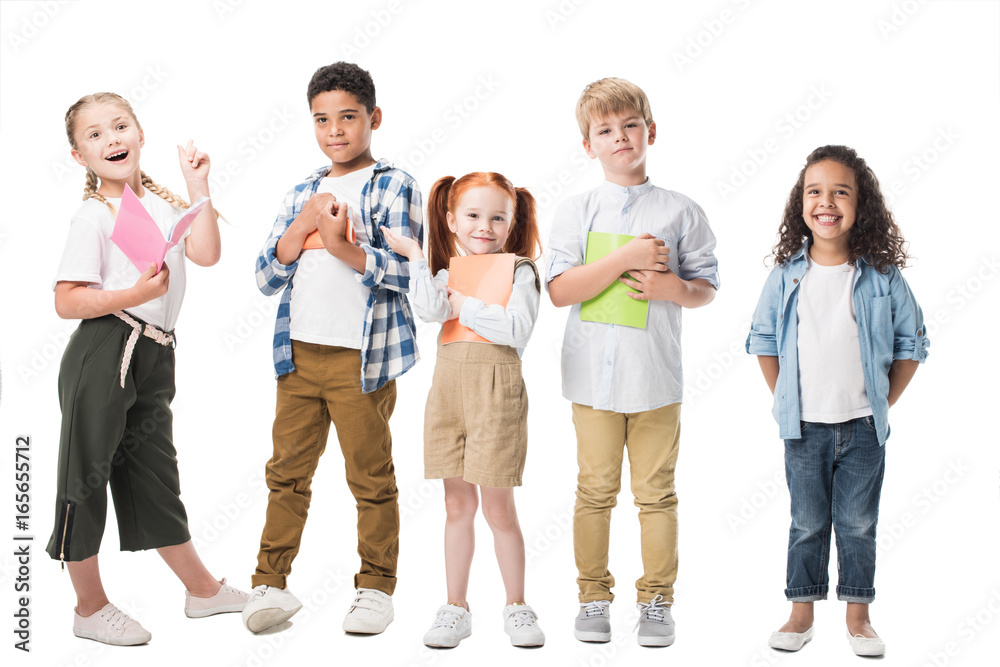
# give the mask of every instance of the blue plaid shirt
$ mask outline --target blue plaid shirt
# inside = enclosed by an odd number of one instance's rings
[[[366,255],[365,273],[357,275],[358,281],[370,289],[363,332],[361,354],[361,386],[364,393],[375,391],[413,366],[419,358],[415,337],[415,325],[405,293],[409,286],[408,264],[389,249],[378,230],[382,226],[423,243],[422,216],[422,197],[415,180],[404,171],[395,168],[387,161],[381,160],[375,165],[372,179],[362,188],[360,209],[372,245],[360,244]],[[294,371],[290,333],[290,301],[297,261],[285,267],[276,259],[276,245],[283,234],[301,211],[305,203],[315,192],[330,167],[323,166],[288,192],[280,208],[271,232],[256,262],[257,285],[263,294],[270,296],[284,289],[277,311],[273,343],[273,355],[276,377]]]

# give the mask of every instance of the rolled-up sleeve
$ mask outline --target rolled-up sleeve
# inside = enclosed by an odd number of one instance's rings
[[[409,262],[410,281],[409,296],[410,302],[418,316],[422,321],[442,323],[448,320],[451,315],[451,306],[448,298],[447,287],[449,275],[447,269],[442,269],[436,276],[432,276],[426,258]]]
[[[763,356],[778,356],[777,332],[780,304],[779,282],[780,278],[780,271],[772,270],[765,282],[762,292],[752,318],[750,331],[746,341],[746,350],[748,354]]]
[[[915,360],[922,363],[927,359],[930,342],[927,336],[922,311],[906,281],[896,267],[891,268],[890,287],[893,333],[893,360]]]
[[[282,289],[294,273],[297,267],[297,261],[287,266],[280,263],[276,256],[276,245],[298,213],[295,204],[295,200],[299,193],[299,188],[293,188],[286,195],[282,203],[268,239],[257,257],[255,269],[257,285],[260,291],[267,296],[273,295]]]
[[[583,264],[585,259],[587,231],[583,228],[581,212],[577,210],[577,203],[573,200],[569,200],[562,203],[557,210],[550,235],[546,264],[544,282],[547,288],[549,282],[569,269]]]
[[[716,245],[716,239],[710,227],[706,216],[702,208],[692,202],[683,223],[681,235],[677,242],[678,276],[685,280],[704,279],[718,289],[720,285],[718,270],[718,262],[714,252]]]

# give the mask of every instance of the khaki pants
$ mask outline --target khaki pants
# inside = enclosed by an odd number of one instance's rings
[[[296,370],[278,379],[275,421],[273,427],[273,455],[266,467],[266,481],[270,492],[256,571],[252,578],[252,586],[265,585],[285,588],[293,559],[297,555],[311,499],[311,481],[327,441],[331,420],[335,426],[344,458],[348,485],[357,502],[358,522],[358,552],[361,558],[361,569],[354,579],[355,587],[373,588],[391,595],[395,586],[399,528],[398,496],[391,453],[391,437],[388,422],[394,408],[396,393],[395,382],[391,381],[374,393],[362,394],[359,350],[292,341],[293,357]]]
[[[578,572],[579,602],[613,599],[614,578],[608,568],[611,511],[621,487],[623,448],[627,448],[631,472],[631,489],[639,511],[643,576],[636,581],[638,602],[646,603],[659,594],[668,604],[673,602],[673,587],[677,571],[677,500],[674,487],[674,475],[678,451],[680,427],[680,402],[649,411],[626,414],[594,409],[588,406],[573,404],[573,419],[577,434],[579,474],[574,519],[574,549]]]

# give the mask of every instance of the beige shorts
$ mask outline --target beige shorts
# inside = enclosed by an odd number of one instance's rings
[[[514,347],[489,343],[461,342],[442,345],[439,336],[437,360],[425,411],[424,436],[425,479],[461,477],[467,482],[490,487],[519,487],[526,457],[528,400],[521,372],[521,362]]]

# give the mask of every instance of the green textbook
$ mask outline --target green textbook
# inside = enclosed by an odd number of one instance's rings
[[[645,328],[649,304],[647,300],[637,300],[627,296],[628,292],[638,293],[617,279],[596,297],[581,303],[580,320],[615,324],[640,328]],[[585,263],[590,264],[600,259],[629,242],[635,236],[600,232],[588,232]]]

